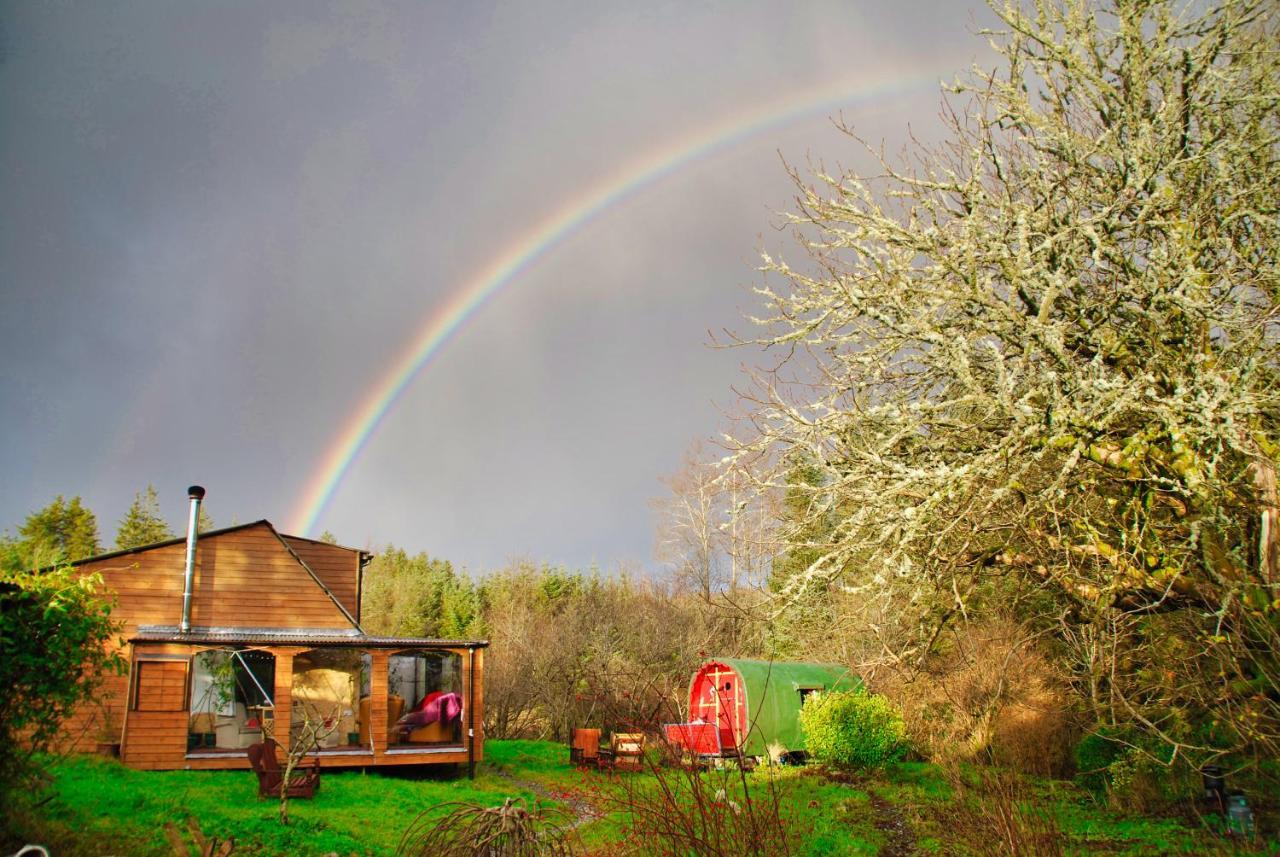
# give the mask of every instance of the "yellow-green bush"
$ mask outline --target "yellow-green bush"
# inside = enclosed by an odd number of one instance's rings
[[[902,715],[886,697],[861,691],[814,693],[807,697],[800,716],[808,753],[819,762],[844,767],[875,767],[903,758],[907,749],[905,724]]]

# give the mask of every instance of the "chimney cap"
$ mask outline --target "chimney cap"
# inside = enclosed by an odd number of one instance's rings
[[[203,499],[206,493],[205,489],[201,486],[197,485],[193,485],[188,488],[188,495],[190,499],[200,500]]]

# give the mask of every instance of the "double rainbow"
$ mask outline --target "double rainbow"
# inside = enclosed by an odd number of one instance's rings
[[[289,532],[310,536],[345,475],[386,416],[404,394],[413,380],[490,298],[597,217],[687,165],[734,146],[765,131],[823,111],[885,100],[934,85],[951,65],[895,77],[887,76],[853,85],[846,82],[826,87],[817,93],[792,94],[745,112],[735,113],[671,141],[621,166],[616,172],[580,190],[504,248],[489,265],[459,287],[424,319],[417,334],[375,383],[349,421],[338,432],[300,495],[289,523]]]

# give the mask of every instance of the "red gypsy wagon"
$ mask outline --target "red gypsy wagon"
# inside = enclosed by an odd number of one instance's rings
[[[831,690],[855,690],[862,682],[840,665],[734,659],[718,659],[705,662],[691,678],[689,693],[689,722],[667,725],[667,740],[695,756],[765,756],[771,747],[787,752],[803,751],[805,744],[798,717],[804,698],[810,693]]]

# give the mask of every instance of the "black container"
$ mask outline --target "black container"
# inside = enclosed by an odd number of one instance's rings
[[[1201,770],[1205,799],[1217,798],[1221,800],[1225,794],[1225,779],[1223,767],[1216,765],[1206,765]]]

